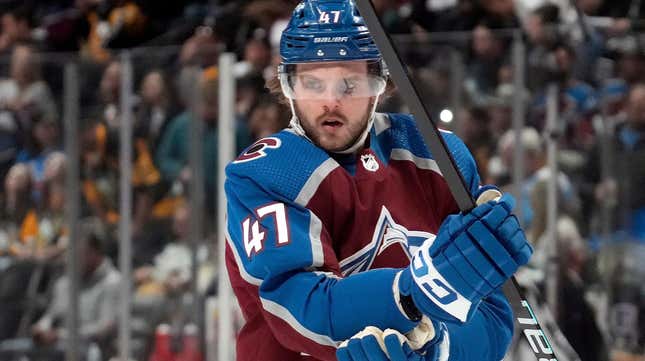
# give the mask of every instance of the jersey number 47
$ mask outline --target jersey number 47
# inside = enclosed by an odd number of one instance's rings
[[[254,217],[250,216],[244,219],[242,223],[242,227],[243,241],[246,253],[249,259],[254,255],[260,253],[264,248],[264,243],[268,231],[261,226],[260,223],[264,217],[273,216],[277,235],[277,246],[282,246],[290,243],[290,238],[287,220],[286,208],[284,204],[278,202],[262,206],[256,209]]]

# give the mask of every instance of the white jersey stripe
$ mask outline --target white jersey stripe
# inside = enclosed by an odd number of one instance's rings
[[[333,158],[329,158],[318,166],[306,182],[299,193],[294,202],[300,206],[305,207],[313,196],[322,182],[327,176],[330,172],[340,166]]]
[[[375,133],[377,136],[379,135],[384,131],[390,128],[391,126],[391,121],[387,115],[383,113],[376,113],[375,115],[373,128],[374,126]]]
[[[319,344],[333,347],[337,347],[338,343],[333,340],[328,336],[316,333],[308,329],[304,326],[283,306],[273,301],[261,298],[261,301],[264,309],[268,312],[288,323],[292,329],[296,330],[301,335]]]
[[[401,160],[412,161],[418,168],[433,171],[442,176],[442,174],[435,160],[431,159],[418,157],[408,150],[400,148],[396,148],[391,151],[390,159],[395,160]]]
[[[309,234],[309,238],[311,243],[312,259],[312,267],[319,267],[323,266],[324,262],[324,256],[322,242],[321,240],[322,224],[321,220],[312,212],[309,212],[311,217],[310,222]]]

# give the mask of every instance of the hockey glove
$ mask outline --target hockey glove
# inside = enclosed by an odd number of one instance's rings
[[[428,318],[424,317],[417,327],[405,335],[393,329],[387,329],[383,331],[373,326],[369,326],[348,340],[344,341],[337,350],[338,361],[427,361],[447,360],[449,349],[447,332],[444,323],[431,322]]]
[[[406,303],[411,299],[418,310],[432,319],[460,323],[466,322],[477,307],[480,301],[502,285],[522,265],[526,264],[532,253],[532,248],[528,242],[515,216],[510,213],[515,203],[511,195],[506,194],[497,201],[492,200],[475,207],[470,213],[451,215],[442,224],[435,239],[426,241],[418,250],[411,261],[410,267],[401,271],[395,281],[395,293],[397,285],[402,306],[407,314]]]

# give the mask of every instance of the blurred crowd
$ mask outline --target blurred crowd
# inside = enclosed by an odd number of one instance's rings
[[[132,341],[135,359],[155,361],[158,354],[169,351],[184,361],[201,360],[181,339],[203,325],[194,307],[217,291],[215,206],[216,202],[218,135],[218,55],[227,51],[236,53],[235,139],[238,153],[255,140],[288,126],[290,112],[270,96],[264,84],[276,76],[280,35],[297,1],[257,0],[226,1],[72,0],[21,1],[1,0],[0,11],[0,195],[0,359],[63,360],[70,284],[64,273],[69,231],[65,222],[67,157],[64,151],[64,66],[71,61],[78,65],[81,107],[79,117],[81,220],[80,245],[80,337],[87,360],[106,360],[115,354],[120,274],[118,270],[119,178],[119,133],[123,110],[123,50],[127,48],[134,78],[130,101],[133,126],[132,199],[133,274],[127,276],[133,287]],[[441,125],[458,133],[476,158],[482,179],[517,194],[519,217],[537,251],[532,265],[519,280],[541,304],[547,297],[548,279],[557,279],[556,306],[550,316],[566,338],[558,346],[570,360],[645,360],[645,191],[645,31],[645,4],[634,0],[375,0],[371,1],[395,40],[423,97],[437,120],[441,110],[450,110],[452,121]],[[201,130],[203,179],[195,180],[190,160],[190,137],[195,121]],[[548,188],[555,178],[558,206],[554,225],[549,223]],[[521,42],[525,82],[516,83],[513,50]],[[380,111],[406,111],[402,96],[395,94],[382,103]],[[204,188],[204,209],[191,209],[189,199],[196,183]],[[555,94],[558,111],[555,127],[547,125],[549,94]],[[201,235],[191,235],[191,221],[198,211],[206,218]],[[158,330],[176,336],[170,350],[160,351]],[[547,165],[547,144],[558,145],[557,171]],[[519,134],[513,133],[513,113],[524,121]],[[521,141],[524,159],[514,164],[517,139]],[[512,183],[520,164],[523,181]]]

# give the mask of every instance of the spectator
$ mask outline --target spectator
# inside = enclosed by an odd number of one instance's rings
[[[44,173],[47,159],[54,154],[60,149],[60,132],[58,123],[45,119],[34,119],[34,123],[31,128],[26,140],[24,149],[19,152],[16,158],[16,163],[26,163],[30,168],[30,173],[34,187],[32,196],[36,203],[44,202],[43,191],[45,177]]]
[[[19,242],[15,242],[11,249],[12,253],[19,259],[46,261],[52,261],[61,255],[67,245],[67,232],[64,220],[65,195],[64,182],[66,159],[64,153],[56,152],[48,156],[45,162],[44,176],[42,184],[42,205],[31,208],[24,217],[20,230]]]
[[[556,46],[554,52],[557,69],[555,74],[557,80],[561,81],[560,85],[566,90],[567,95],[571,98],[574,103],[574,107],[575,111],[581,114],[586,114],[595,110],[597,100],[593,90],[590,85],[575,77],[574,70],[577,65],[577,55],[574,49],[568,45],[563,43]]]
[[[134,300],[134,320],[140,315],[144,318],[144,334],[150,335],[156,326],[161,323],[166,323],[176,327],[182,327],[188,322],[194,322],[194,300],[190,286],[193,280],[192,268],[193,264],[193,258],[190,235],[190,222],[191,212],[187,204],[182,204],[176,208],[172,218],[172,239],[162,250],[154,255],[151,262],[135,269],[133,276],[136,288]],[[201,242],[197,247],[197,291],[201,294],[205,293],[210,280],[208,250],[207,243]]]
[[[551,50],[555,45],[559,38],[558,27],[560,23],[560,10],[556,5],[550,4],[546,4],[533,10],[524,22],[524,26],[530,45],[527,57],[527,82],[528,88],[532,91],[542,90],[550,79],[550,75],[555,67],[555,63],[551,54]]]
[[[564,216],[557,221],[557,238],[556,262],[558,262],[558,308],[557,313],[559,326],[569,342],[581,359],[585,361],[606,361],[608,356],[604,338],[594,316],[594,311],[587,298],[588,287],[585,279],[590,260],[588,247],[578,231],[576,224],[571,218]]]
[[[197,66],[201,68],[206,68],[210,66],[216,65],[220,49],[220,44],[212,28],[203,26],[197,28],[192,36],[185,41],[182,45],[179,56],[179,61],[182,66]]]
[[[78,331],[83,351],[87,351],[91,343],[99,346],[104,357],[109,357],[113,354],[113,350],[120,291],[121,276],[109,259],[105,256],[103,238],[100,228],[96,222],[87,221],[81,226],[80,239],[80,268],[79,327]],[[3,360],[21,354],[31,355],[51,355],[52,359],[62,359],[66,345],[66,340],[69,334],[66,328],[66,318],[69,312],[70,297],[71,293],[69,280],[65,274],[55,282],[51,302],[45,313],[32,327],[32,340],[19,339],[6,341],[0,345],[0,354]]]
[[[253,38],[246,43],[244,48],[243,59],[236,64],[235,73],[238,78],[251,75],[263,75],[266,67],[271,63],[271,50],[266,40],[267,39]]]
[[[135,133],[133,162],[132,183],[134,190],[134,207],[132,232],[134,238],[144,237],[144,230],[152,214],[154,202],[158,199],[158,187],[161,187],[161,175],[154,162],[153,149],[157,143],[152,141]],[[106,158],[116,160],[119,141],[119,131],[122,118],[120,113],[121,85],[121,64],[113,60],[105,69],[100,86],[103,111],[103,125],[105,129],[105,150],[110,154],[106,154]],[[155,88],[145,95],[150,99],[156,96],[159,106],[163,101],[163,94],[154,95]],[[139,99],[133,96],[133,112],[141,105]],[[135,128],[136,131],[145,132],[145,124],[137,124],[141,128]],[[152,130],[152,125],[148,124],[148,131]]]
[[[20,301],[24,293],[24,286],[28,281],[28,273],[12,272],[15,259],[12,250],[15,242],[19,239],[21,232],[20,226],[24,221],[28,214],[32,211],[33,203],[31,199],[31,177],[29,167],[24,164],[19,164],[12,167],[4,180],[5,192],[5,202],[3,212],[3,226],[5,239],[2,251],[3,258],[2,272],[0,272],[0,341],[14,336],[18,328],[24,305]],[[19,279],[13,278],[18,275]]]
[[[645,277],[645,264],[641,260],[645,258],[645,245],[641,240],[625,239],[605,243],[598,254],[598,262],[604,287],[607,291],[607,296],[601,305],[598,317],[602,322],[603,327],[607,334],[611,361],[641,361],[645,352],[645,324],[643,320],[645,316],[645,285],[642,281]]]
[[[513,86],[508,87],[508,84],[498,86],[492,98],[489,98],[487,103],[485,103],[489,119],[489,130],[493,140],[498,141],[503,134],[510,129],[513,115],[513,110],[514,94],[515,90]]]
[[[119,105],[121,82],[121,65],[119,61],[111,61],[105,68],[100,81],[99,91],[102,109],[102,118],[108,128],[109,133],[118,133],[118,128],[120,123],[119,116]]]
[[[118,221],[118,159],[115,154],[107,151],[108,139],[107,128],[103,122],[88,122],[81,131],[81,175],[83,199],[86,204],[88,213],[100,219],[105,224],[115,226]]]
[[[63,184],[65,157],[62,153],[54,153],[46,160],[43,192],[44,204],[38,207],[31,201],[30,193],[31,179],[29,167],[23,164],[19,164],[13,167],[6,182],[8,197],[7,201],[9,215],[16,226],[14,231],[9,232],[9,246],[6,251],[9,256],[9,263],[2,273],[0,282],[0,339],[14,336],[22,319],[28,319],[33,315],[35,295],[46,290],[50,280],[49,275],[55,271],[60,261],[59,257],[66,248],[67,242],[63,216],[65,201]]]
[[[140,89],[141,103],[137,110],[137,118],[134,131],[135,145],[137,156],[133,183],[138,186],[140,199],[138,205],[143,208],[138,214],[146,215],[145,209],[152,208],[151,218],[160,218],[167,219],[171,217],[175,201],[163,198],[168,190],[169,184],[161,180],[160,174],[153,160],[155,153],[163,135],[171,119],[177,115],[178,111],[173,93],[164,73],[159,69],[148,72],[144,77]],[[148,220],[143,219],[139,222],[147,222]]]
[[[638,46],[632,48],[622,49],[618,52],[617,67],[617,76],[625,81],[629,85],[645,82],[645,75],[642,69],[645,68],[645,50]]]
[[[626,102],[629,89],[628,85],[623,78],[616,77],[614,78],[606,79],[600,87],[598,93],[599,103],[601,107],[601,111],[604,122],[613,122],[613,118],[620,114],[624,114],[624,109]]]
[[[4,203],[3,216],[16,224],[20,224],[33,204],[31,191],[33,184],[30,168],[25,164],[15,164],[8,172],[4,180],[4,188],[5,192]]]
[[[133,1],[126,0],[122,1],[99,2],[88,0],[81,0],[77,2],[79,9],[85,14],[88,29],[87,38],[81,49],[82,55],[97,63],[104,64],[112,59],[111,49],[126,46],[132,46],[139,43],[145,39],[146,19],[139,6]]]
[[[570,149],[587,149],[593,140],[593,130],[591,124],[591,117],[598,109],[598,102],[596,96],[596,92],[589,84],[574,77],[573,70],[576,65],[576,54],[572,47],[564,43],[558,43],[553,52],[555,66],[551,73],[551,84],[558,85],[558,128],[565,131],[562,139],[562,147]],[[536,95],[534,102],[532,125],[539,129],[543,129],[547,114],[546,113],[547,96],[545,88]]]
[[[21,42],[28,41],[31,37],[32,25],[32,9],[27,5],[23,5],[14,8],[4,13],[1,18],[2,33],[0,35],[0,54],[11,50],[14,45]]]
[[[264,96],[250,112],[249,121],[249,129],[253,139],[258,139],[266,137],[287,127],[290,121],[287,110],[286,112],[284,105],[278,103],[268,96]]]
[[[466,91],[471,101],[480,106],[484,102],[486,97],[493,94],[498,84],[498,74],[501,67],[505,60],[505,48],[503,42],[494,34],[492,29],[484,23],[480,23],[474,28],[471,48],[472,54],[467,66],[465,85]]]
[[[188,206],[184,204],[176,208],[172,220],[172,228],[173,238],[172,242],[168,243],[161,252],[155,255],[153,263],[137,268],[134,273],[135,283],[139,286],[137,292],[143,295],[158,295],[174,296],[183,294],[187,290],[192,277],[191,271],[192,263],[192,253],[190,245],[190,210]],[[199,251],[198,259],[200,263],[205,261],[206,249],[202,246]]]
[[[32,46],[21,44],[14,47],[11,54],[11,60],[9,78],[0,81],[0,106],[18,113],[27,112],[25,115],[38,114],[44,119],[50,121],[58,121],[58,115],[55,103],[48,85],[42,79],[40,58]],[[23,120],[24,126],[29,126],[29,118]]]
[[[198,84],[200,96],[197,115],[188,110],[180,114],[172,120],[159,145],[155,158],[164,180],[172,184],[176,182],[187,186],[191,176],[191,170],[189,164],[189,145],[190,123],[197,120],[204,121],[203,142],[203,167],[205,176],[206,206],[212,213],[215,202],[216,176],[217,162],[218,140],[217,132],[218,102],[217,71],[211,68],[203,72]],[[244,126],[238,123],[236,132],[238,151],[248,145],[248,132]]]
[[[546,164],[546,157],[545,150],[540,137],[536,130],[532,128],[524,128],[521,134],[520,139],[524,147],[525,157],[523,162],[525,178],[520,185],[520,194],[518,198],[518,208],[522,208],[518,214],[520,221],[527,233],[527,238],[536,246],[545,232],[548,212],[547,203],[547,184],[552,175],[551,170]],[[573,187],[567,175],[560,171],[557,180],[559,214],[567,214],[575,219],[579,219],[579,210],[580,206],[576,191]],[[513,130],[508,130],[499,141],[499,155],[507,172],[511,170],[513,166],[515,135]]]
[[[21,146],[21,130],[22,130],[18,121],[12,112],[7,110],[0,110],[0,179],[4,179],[9,169],[13,164]]]
[[[256,73],[254,74],[249,74],[236,80],[236,100],[235,102],[237,122],[241,124],[247,124],[248,120],[253,107],[258,102],[260,97],[265,93],[263,77],[260,74]]]
[[[490,118],[485,108],[477,107],[471,107],[463,110],[458,113],[459,134],[473,156],[477,164],[480,177],[484,180],[488,179],[487,171],[489,159],[493,156],[495,144],[489,126]]]
[[[586,209],[599,211],[604,207],[610,206],[612,216],[610,227],[611,231],[621,230],[625,231],[633,238],[645,240],[645,195],[639,190],[645,182],[645,122],[645,84],[640,83],[633,86],[629,93],[625,114],[625,121],[617,125],[609,143],[609,149],[605,149],[602,144],[597,143],[591,153],[586,168],[586,178],[589,185],[586,188]],[[611,157],[609,161],[602,162],[603,156],[602,151],[611,152]],[[593,215],[589,211],[586,216],[602,217],[601,213]],[[601,230],[596,228],[593,233],[600,234]],[[610,176],[603,179],[601,174],[606,174]],[[607,167],[603,172],[602,167]]]
[[[164,72],[160,69],[156,69],[148,72],[143,78],[140,91],[141,103],[137,110],[137,120],[134,132],[136,138],[143,138],[147,140],[150,150],[154,153],[166,128],[170,119],[176,115],[177,111],[174,97],[171,89],[171,85],[168,81]]]

